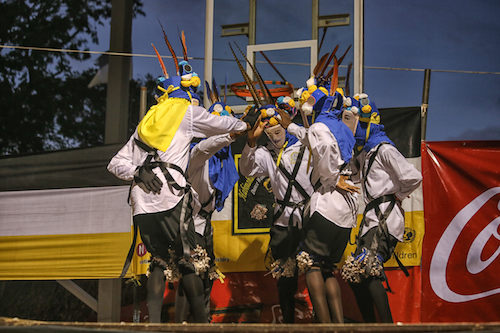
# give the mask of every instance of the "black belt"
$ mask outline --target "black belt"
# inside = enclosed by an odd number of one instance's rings
[[[299,226],[293,223],[293,215],[296,210],[299,210],[301,218],[303,216],[304,212],[304,208],[306,204],[308,199],[307,199],[297,203],[296,203],[288,201],[288,202],[280,200],[276,200],[276,202],[280,205],[280,209],[278,211],[274,216],[274,221],[276,221],[282,214],[284,210],[284,207],[291,207],[293,208],[290,214],[288,222],[288,226],[291,227],[295,227]]]

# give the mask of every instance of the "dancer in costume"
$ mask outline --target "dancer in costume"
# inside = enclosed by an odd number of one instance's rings
[[[212,115],[203,108],[193,105],[193,94],[200,81],[187,61],[186,49],[183,37],[184,62],[178,64],[176,56],[164,32],[164,38],[172,54],[176,66],[177,76],[169,76],[161,59],[158,55],[164,76],[158,80],[158,88],[164,93],[141,121],[136,130],[124,147],[113,157],[108,166],[108,170],[120,179],[132,181],[130,195],[134,225],[139,228],[142,240],[151,254],[150,271],[147,287],[150,322],[160,322],[165,280],[172,281],[182,276],[181,288],[186,295],[195,322],[207,322],[204,300],[204,291],[203,282],[199,275],[200,263],[203,259],[197,251],[194,222],[192,216],[197,214],[199,208],[191,198],[196,195],[186,178],[185,173],[188,164],[190,142],[195,137],[202,138],[225,133],[243,131],[247,129],[247,124],[232,117],[220,117]]]
[[[242,175],[249,177],[269,176],[276,203],[270,235],[269,250],[273,261],[270,268],[273,276],[278,279],[277,283],[279,299],[284,322],[293,324],[295,309],[295,294],[297,290],[297,269],[295,261],[295,256],[301,235],[303,211],[311,193],[312,188],[307,171],[308,151],[296,137],[302,138],[306,136],[306,129],[291,123],[290,114],[296,114],[295,104],[291,97],[278,98],[277,103],[288,112],[276,108],[275,101],[255,67],[247,60],[258,82],[263,99],[259,98],[259,93],[243,68],[231,47],[232,53],[253,98],[255,104],[248,112],[246,117],[255,119],[258,114],[257,123],[248,134],[247,143],[243,150],[239,165]],[[267,146],[256,147],[257,141],[264,131],[268,138]],[[241,54],[246,58],[240,49]]]
[[[273,105],[264,105],[258,110],[263,114],[262,121],[247,133],[248,137],[247,143],[243,149],[239,165],[242,176],[251,177],[268,176],[276,202],[272,226],[270,232],[269,252],[273,261],[270,268],[272,275],[276,278],[280,304],[284,323],[293,323],[295,310],[295,294],[297,290],[297,282],[298,274],[295,259],[301,236],[302,222],[302,217],[305,205],[313,191],[309,178],[307,164],[309,151],[296,137],[304,137],[307,131],[292,122],[288,113],[280,110],[279,115]],[[264,131],[269,140],[266,146],[257,147],[256,142]],[[279,117],[279,125],[275,116]]]
[[[209,266],[203,277],[204,287],[204,299],[207,318],[210,318],[210,295],[214,279],[223,278],[216,268],[214,260],[213,243],[213,230],[211,224],[211,217],[213,212],[222,210],[226,199],[232,190],[239,177],[232,154],[230,145],[235,139],[239,133],[232,133],[213,136],[192,145],[187,174],[188,180],[197,193],[201,208],[198,214],[194,216],[194,225],[198,242],[207,252],[210,259]],[[233,117],[233,113],[230,107],[224,101],[220,101],[219,94],[214,80],[211,88],[206,80],[206,92],[213,103],[208,110],[212,115]],[[178,288],[175,301],[176,315],[176,322],[189,321],[189,307],[182,288]]]
[[[333,58],[334,65],[327,77],[322,77],[321,65],[315,68],[313,75],[307,82],[308,88],[301,93],[302,113],[310,114],[314,122],[308,130],[307,140],[306,144],[310,147],[313,159],[311,179],[315,189],[310,201],[310,208],[304,228],[304,239],[300,246],[302,251],[297,255],[297,263],[300,270],[305,272],[307,285],[317,320],[322,323],[343,322],[343,313],[340,287],[333,273],[348,243],[351,229],[356,224],[357,200],[357,188],[349,179],[351,167],[350,163],[354,146],[354,129],[358,117],[356,109],[341,109],[343,101],[343,91],[337,88],[339,62],[333,53],[329,58]],[[319,64],[329,64],[325,54]],[[317,86],[317,82],[331,82],[326,86]]]
[[[342,99],[342,95],[338,93],[333,97],[326,97],[322,110],[315,122],[308,130],[308,140],[313,158],[312,180],[315,190],[311,197],[309,217],[304,229],[305,236],[301,246],[302,251],[297,258],[299,267],[306,272],[306,281],[315,313],[319,322],[325,323],[332,322],[343,322],[343,314],[341,294],[339,285],[333,274],[336,265],[340,260],[349,240],[351,229],[355,226],[357,207],[357,189],[349,179],[350,171],[350,162],[354,145],[353,131],[345,124],[357,121],[356,110],[342,110],[330,109],[336,98]],[[343,183],[342,189],[339,183]]]
[[[419,185],[422,179],[421,173],[401,155],[392,142],[386,135],[376,107],[366,94],[354,95],[352,103],[361,106],[361,117],[356,129],[356,150],[360,153],[357,157],[360,167],[361,181],[366,207],[364,211],[357,242],[357,247],[355,253],[347,259],[342,271],[342,276],[350,283],[365,322],[375,322],[374,305],[382,322],[393,322],[385,288],[381,281],[386,280],[383,268],[383,263],[390,259],[398,241],[402,241],[404,232],[404,212],[401,202],[413,192]]]

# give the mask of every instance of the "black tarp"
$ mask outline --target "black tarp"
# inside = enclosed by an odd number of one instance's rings
[[[390,139],[394,142],[399,151],[407,158],[419,157],[421,155],[420,151],[421,137],[421,114],[420,107],[399,107],[395,108],[385,108],[379,109],[382,124],[384,125],[386,133]]]
[[[112,158],[124,144],[113,144],[89,148],[68,150],[21,156],[9,156],[0,158],[0,191],[19,190],[52,189],[107,186],[118,185],[127,185],[128,183],[118,179],[108,172],[106,168],[111,158]]]

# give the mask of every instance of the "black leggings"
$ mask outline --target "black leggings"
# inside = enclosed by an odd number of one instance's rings
[[[283,323],[294,323],[295,311],[295,295],[297,291],[298,275],[296,274],[292,277],[285,277],[283,276],[278,279],[277,284],[280,305],[283,317]]]
[[[194,273],[187,273],[189,274],[183,275],[179,283],[179,289],[177,294],[185,297],[189,306],[189,311],[190,317],[194,323],[208,323],[208,315],[206,306],[205,301],[205,289],[203,281],[199,276]],[[180,322],[185,320],[188,318],[180,318],[185,315],[185,311],[184,314],[176,313],[176,321]]]
[[[364,321],[368,323],[372,323],[376,322],[374,310],[374,305],[377,310],[381,323],[392,323],[393,321],[391,312],[386,291],[380,279],[376,278],[372,278],[365,280],[358,284],[350,284],[356,298],[357,303]]]
[[[179,323],[186,322],[193,322],[193,317],[190,312],[190,304],[182,287],[180,283],[176,293],[175,300],[175,322]],[[207,321],[210,322],[210,300],[211,290],[213,285],[213,281],[207,278],[203,280],[204,288],[204,296],[205,312],[207,316]],[[195,300],[196,302],[199,300]]]
[[[365,280],[358,284],[350,284],[356,298],[358,306],[365,322],[376,322],[374,307],[376,308],[381,322],[386,323],[392,323],[393,321],[391,312],[386,291],[381,279],[372,277]],[[384,262],[390,259],[393,250],[397,243],[397,239],[391,235],[387,238],[383,235],[378,235],[378,228],[374,227],[369,230],[360,238],[358,246],[356,250],[356,254],[360,253],[362,247],[366,247],[370,248],[375,236],[378,240],[378,246],[376,250],[377,254],[381,256]]]

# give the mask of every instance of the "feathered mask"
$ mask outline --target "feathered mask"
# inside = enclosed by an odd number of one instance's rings
[[[176,70],[176,76],[169,76],[164,63],[154,44],[152,45],[162,68],[163,76],[157,79],[158,89],[167,94],[169,97],[182,98],[186,99],[192,102],[195,98],[199,103],[200,98],[196,94],[196,89],[200,84],[200,80],[198,75],[192,68],[188,61],[186,42],[184,31],[181,32],[179,37],[182,45],[183,55],[183,61],[179,62],[172,46],[163,27],[160,22],[160,24],[163,34],[164,40],[173,58]]]

